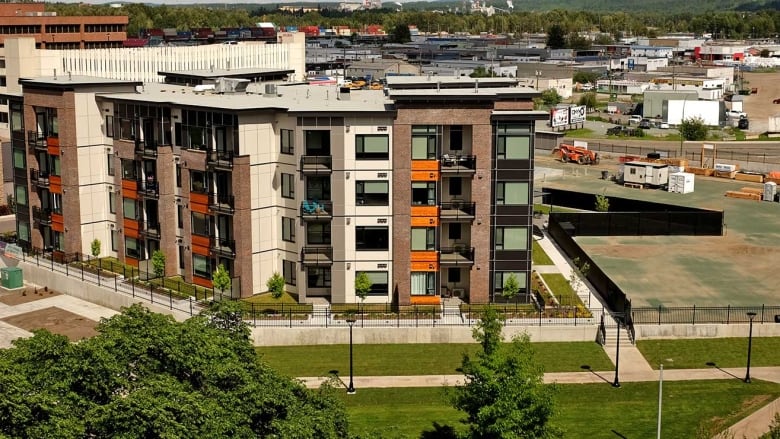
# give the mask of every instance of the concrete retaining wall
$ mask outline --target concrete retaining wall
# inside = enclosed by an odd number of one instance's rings
[[[392,328],[353,328],[353,340],[355,344],[375,344],[434,343],[438,344],[457,343],[473,343],[472,328],[463,326],[446,326],[448,327]],[[262,327],[252,329],[253,343],[257,346],[280,346],[338,344],[347,344],[349,339],[349,329],[345,327],[333,328],[286,328]],[[506,340],[517,334],[527,332],[533,342],[595,341],[597,326],[557,327],[537,327],[506,327],[503,332]]]
[[[666,325],[639,325],[635,326],[636,336],[636,340],[651,339],[705,338],[717,338],[738,337],[743,338],[748,336],[749,328],[749,324],[705,324],[687,325],[683,324],[673,325],[664,324]],[[780,324],[774,323],[767,323],[759,324],[753,323],[753,337],[780,337]]]

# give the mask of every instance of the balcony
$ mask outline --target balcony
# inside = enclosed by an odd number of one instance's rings
[[[304,221],[328,221],[332,219],[333,209],[333,205],[332,201],[314,201],[304,200],[301,204],[301,216]]]
[[[160,239],[161,235],[159,222],[147,221],[139,221],[139,233],[147,238],[156,239]]]
[[[332,156],[322,156],[306,155],[301,157],[300,168],[303,173],[307,175],[328,174],[332,173]]]
[[[476,203],[472,202],[464,202],[460,201],[458,202],[442,202],[440,205],[441,208],[440,213],[440,218],[442,222],[468,222],[473,221],[475,215]]]
[[[41,225],[51,225],[52,221],[52,213],[51,209],[45,209],[35,206],[32,209],[34,222],[35,222]]]
[[[137,182],[137,193],[139,197],[150,199],[159,199],[159,182],[152,180],[146,179],[148,180],[138,179]]]
[[[219,213],[232,215],[235,211],[234,202],[234,197],[235,196],[221,193],[212,193],[214,192],[208,194],[208,204],[209,210],[215,213]]]
[[[156,142],[152,141],[136,141],[135,146],[135,154],[142,157],[142,158],[154,160],[158,157],[158,146]]]
[[[206,162],[208,167],[212,169],[232,170],[233,166],[234,152],[232,151],[211,150],[207,152],[207,158]]]
[[[48,146],[48,143],[46,134],[42,132],[32,131],[28,131],[28,144],[32,149],[41,150],[47,150]]]
[[[236,254],[235,249],[235,240],[226,239],[222,238],[212,238],[210,241],[210,252],[212,256],[221,257],[235,258]]]
[[[303,247],[301,255],[303,264],[311,266],[330,266],[333,262],[333,247],[328,245],[329,246],[307,246]]]
[[[41,172],[40,170],[36,169],[30,169],[30,180],[32,184],[40,188],[49,188],[50,184],[49,177],[49,173],[45,172]]]
[[[440,265],[445,266],[469,266],[474,264],[474,247],[457,246],[459,247],[442,247],[440,250]]]
[[[445,154],[441,156],[441,166],[440,171],[444,174],[474,174],[476,169],[476,156],[472,155],[453,155]]]

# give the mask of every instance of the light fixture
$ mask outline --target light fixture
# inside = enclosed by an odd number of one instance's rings
[[[346,171],[345,174],[346,179],[349,179],[350,177],[350,172],[348,171]]]
[[[346,132],[350,132],[350,125],[346,125],[345,128],[346,128]]]
[[[351,264],[352,263],[348,262],[346,264],[346,269],[349,270],[351,269]]]

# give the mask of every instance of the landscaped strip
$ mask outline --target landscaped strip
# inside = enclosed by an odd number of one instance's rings
[[[536,240],[533,240],[532,245],[532,263],[534,266],[539,265],[555,265],[551,259]]]
[[[638,340],[637,347],[653,368],[659,368],[660,363],[667,369],[706,368],[708,363],[714,363],[715,366],[727,368],[734,367],[746,367],[747,361],[748,338],[685,339],[673,340]],[[780,366],[780,337],[752,337],[751,366]]]

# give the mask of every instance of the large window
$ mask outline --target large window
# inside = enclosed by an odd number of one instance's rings
[[[205,172],[192,170],[190,173],[190,192],[203,193],[207,192],[207,180]]]
[[[331,245],[331,225],[328,221],[327,223],[310,223],[306,224],[306,230],[307,234],[306,236],[308,245]]]
[[[296,276],[297,276],[296,269],[296,262],[293,261],[283,260],[283,275],[286,284],[290,285],[295,286],[297,281]]]
[[[437,126],[429,125],[431,126],[412,126],[412,160],[435,160],[437,156],[437,145],[438,133]]]
[[[462,232],[461,225],[460,223],[449,223],[448,226],[448,238],[451,240],[456,241],[460,240],[462,236]]]
[[[320,201],[326,201],[331,199],[331,189],[330,176],[320,177],[308,176],[306,179],[306,196],[307,200]]]
[[[28,198],[27,187],[23,185],[15,185],[15,200],[16,204],[23,206],[28,206]]]
[[[305,130],[305,155],[312,156],[331,156],[330,131],[322,130]]]
[[[506,272],[495,272],[494,277],[494,291],[499,292],[503,291],[503,287],[511,274],[514,274],[519,284],[521,289],[521,293],[525,293],[526,277],[526,273],[520,272]]]
[[[436,193],[436,182],[412,182],[412,205],[436,205],[437,200]]]
[[[126,180],[136,180],[137,170],[135,161],[128,159],[121,159],[122,178]]]
[[[129,198],[123,198],[123,216],[128,219],[137,220],[137,207],[136,200]]]
[[[125,255],[131,258],[140,259],[140,248],[138,239],[130,237],[125,237]]]
[[[389,228],[385,226],[358,226],[356,229],[356,250],[388,250],[389,246]]]
[[[281,153],[290,155],[294,154],[294,130],[281,129],[280,133]]]
[[[109,154],[107,154],[107,171],[109,176],[114,176],[115,174],[114,160],[113,155]]]
[[[528,227],[497,227],[495,230],[495,250],[527,250],[528,246]]]
[[[20,220],[17,225],[17,237],[19,241],[28,242],[30,241],[30,226],[29,222]]]
[[[210,228],[211,217],[205,214],[196,212],[192,212],[192,234],[196,235],[205,236],[210,236],[211,226]]]
[[[105,133],[107,137],[114,137],[114,117],[109,115],[110,116],[106,116],[105,121]]]
[[[389,182],[385,181],[356,181],[356,205],[385,206],[389,205]]]
[[[496,182],[496,205],[528,205],[529,201],[529,183],[525,182]]]
[[[436,236],[435,238],[436,227],[430,227],[424,228],[418,227],[413,227],[411,230],[411,250],[416,251],[426,251],[435,250],[436,246]]]
[[[309,267],[307,270],[307,288],[331,288],[331,267]]]
[[[26,154],[25,150],[13,148],[13,167],[19,169],[26,169]]]
[[[282,217],[282,240],[290,242],[295,242],[295,218]]]
[[[206,256],[194,254],[192,255],[193,269],[193,274],[199,277],[206,278],[211,278],[212,273],[211,264],[211,260]]]
[[[496,151],[498,159],[530,159],[530,131],[527,127],[520,125],[501,125],[497,126]]]
[[[461,196],[463,191],[463,179],[456,177],[449,179],[449,195],[454,196]]]
[[[372,296],[387,296],[389,291],[389,280],[388,271],[357,271],[356,276],[362,273],[366,274],[371,282],[371,288],[368,294]]]
[[[356,160],[389,160],[389,135],[356,135],[355,139],[356,147]]]
[[[56,155],[49,155],[49,166],[51,174],[57,176],[61,176],[61,164],[60,157]]]
[[[449,132],[450,140],[450,150],[455,151],[461,151],[463,148],[463,125],[452,125]]]
[[[116,213],[116,199],[115,192],[109,190],[108,195],[109,211],[112,215]]]
[[[282,173],[281,178],[282,186],[281,184],[282,192],[282,197],[286,198],[295,199],[295,186],[294,175],[290,174]]]
[[[415,296],[424,295],[435,295],[435,272],[411,272],[411,295]]]

